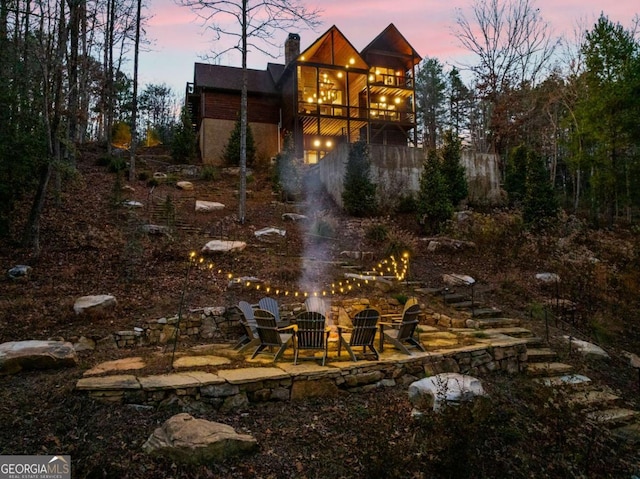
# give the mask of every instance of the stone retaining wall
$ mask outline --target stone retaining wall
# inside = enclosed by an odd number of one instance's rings
[[[150,320],[143,324],[135,326],[133,330],[115,332],[114,336],[117,346],[121,348],[145,345],[166,344],[174,339],[179,324],[180,331],[179,336],[197,340],[232,341],[242,336],[243,332],[239,322],[240,318],[240,311],[235,307],[226,308],[221,306],[195,309],[184,315],[180,321],[178,316]],[[345,300],[333,301],[330,305],[331,311],[327,319],[334,324],[341,324],[360,310],[369,306],[377,308],[383,314],[401,312],[402,305],[395,299],[379,298],[374,302],[367,299],[357,298]],[[293,317],[304,309],[303,303],[281,304],[281,314],[283,318]]]
[[[251,403],[267,401],[286,401],[312,397],[324,397],[347,393],[358,393],[386,387],[405,386],[418,379],[443,372],[455,372],[475,376],[479,376],[498,371],[514,374],[525,370],[527,362],[527,347],[525,341],[513,339],[500,346],[474,345],[443,353],[417,353],[411,356],[397,355],[393,358],[378,361],[336,362],[323,367],[315,363],[295,365],[288,363],[278,363],[272,367],[256,367],[222,370],[212,373],[193,371],[154,376],[138,377],[130,375],[82,378],[75,388],[89,393],[92,397],[104,401],[158,406],[177,397],[204,402],[222,411],[241,407]]]

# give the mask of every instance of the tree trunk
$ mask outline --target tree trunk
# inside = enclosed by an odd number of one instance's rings
[[[137,124],[138,102],[137,96],[138,86],[138,70],[140,33],[141,15],[141,4],[142,0],[137,0],[136,31],[135,35],[134,56],[133,88],[131,129],[130,156],[129,181],[132,182],[135,180],[135,167],[137,143]]]
[[[242,0],[242,69],[243,73],[242,78],[241,103],[240,134],[240,177],[239,200],[239,222],[244,225],[246,218],[246,185],[247,167],[246,163],[247,159],[247,129],[248,119],[247,110],[248,106],[247,63],[247,0]]]

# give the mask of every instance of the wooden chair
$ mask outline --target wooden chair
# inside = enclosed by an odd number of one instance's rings
[[[325,316],[326,319],[327,313],[327,305],[324,299],[316,296],[310,296],[305,300],[304,304],[306,311],[317,312]]]
[[[297,315],[295,325],[296,327],[294,345],[294,364],[297,364],[298,356],[300,350],[324,350],[322,365],[325,365],[328,349],[328,341],[330,328],[326,326],[326,317],[320,313],[311,311],[306,311]]]
[[[253,315],[253,310],[251,310],[251,317],[254,325],[249,324],[244,313],[241,310],[240,319],[240,325],[242,326],[244,333],[232,349],[236,349],[241,353],[246,350],[260,345],[260,339],[257,332],[257,326],[255,318]]]
[[[420,308],[419,304],[415,304],[404,310],[401,322],[380,322],[380,351],[383,352],[385,339],[406,354],[411,355],[405,344],[413,346],[424,352],[424,348],[418,339],[414,338],[414,333],[419,322],[417,317],[420,313]],[[390,328],[385,331],[385,327]]]
[[[278,302],[274,299],[270,297],[264,297],[259,300],[259,308],[271,312],[274,316],[277,322],[281,322]]]
[[[352,320],[353,327],[343,326],[338,326],[339,341],[338,346],[338,358],[341,354],[341,348],[343,345],[349,354],[353,362],[358,361],[352,348],[363,346],[362,347],[363,356],[367,351],[367,347],[371,350],[376,360],[379,359],[379,353],[375,348],[374,343],[380,317],[380,312],[374,309],[368,308],[357,313]]]
[[[254,311],[260,343],[253,354],[251,359],[255,358],[258,354],[269,348],[269,352],[273,355],[273,349],[278,348],[274,355],[274,363],[280,358],[286,349],[292,342],[296,326],[293,325],[282,328],[278,328],[275,316],[266,310],[258,309]],[[283,331],[291,331],[291,333],[283,333]]]
[[[381,319],[387,322],[394,321],[401,321],[404,314],[410,307],[414,305],[419,304],[418,298],[414,296],[407,299],[403,307],[403,311],[400,313],[393,313],[389,314],[381,315]]]
[[[254,314],[254,308],[246,301],[239,301],[238,306],[244,317],[246,321],[255,332],[257,331],[257,326]]]

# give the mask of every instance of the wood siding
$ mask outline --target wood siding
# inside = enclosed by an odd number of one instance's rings
[[[213,119],[236,121],[239,117],[241,96],[236,92],[217,92],[203,91],[204,101],[204,105],[203,118],[215,118]],[[279,97],[249,95],[248,100],[248,121],[251,123],[268,123],[277,125],[280,118],[280,101]]]

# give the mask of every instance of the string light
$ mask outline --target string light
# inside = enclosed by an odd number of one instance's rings
[[[404,281],[407,275],[409,268],[409,261],[410,257],[408,252],[404,252],[398,261],[392,254],[387,260],[379,262],[374,270],[366,274],[358,275],[348,275],[353,279],[331,283],[329,290],[311,291],[296,291],[282,290],[278,288],[272,289],[270,285],[264,285],[259,282],[250,280],[255,278],[247,279],[242,281],[241,277],[234,281],[248,289],[253,288],[257,291],[262,290],[269,294],[289,296],[290,294],[297,298],[301,296],[305,298],[332,295],[339,293],[351,292],[356,288],[362,288],[369,285],[379,277],[385,277],[385,273],[391,276],[398,281]],[[189,252],[189,262],[192,267],[199,268],[203,266],[206,270],[213,271],[214,265],[212,262],[205,262],[205,258],[199,257],[195,251]],[[217,273],[225,277],[231,282],[235,277],[233,273],[229,273],[223,274],[222,270],[218,268]]]

